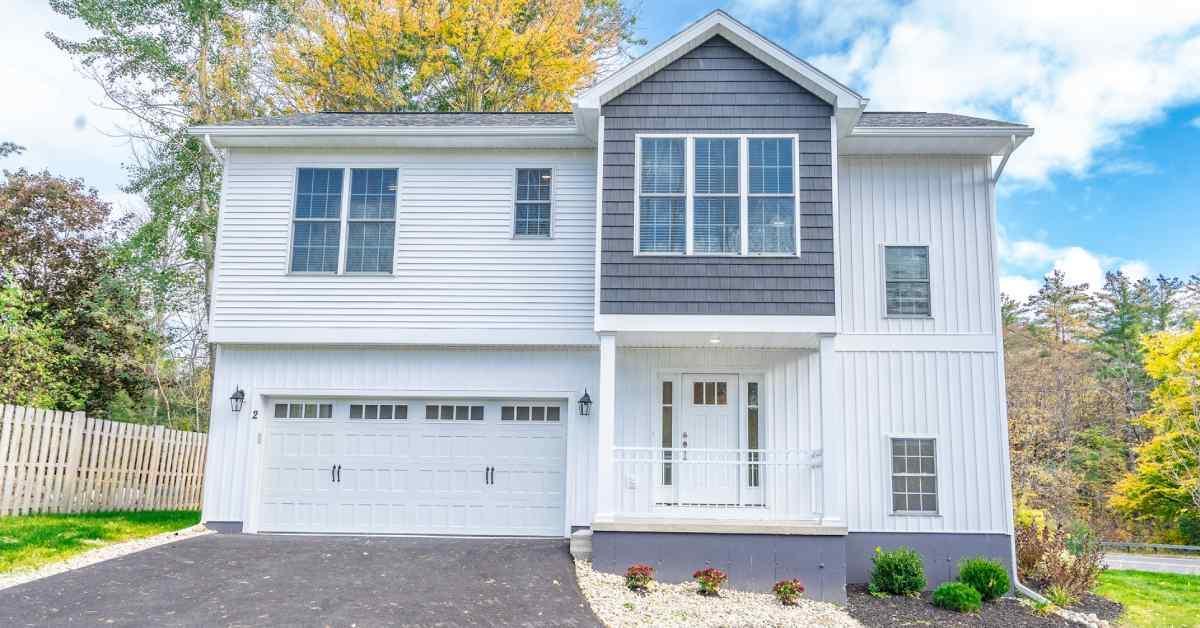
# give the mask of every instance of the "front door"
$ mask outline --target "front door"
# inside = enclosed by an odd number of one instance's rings
[[[738,377],[734,375],[686,375],[684,379],[684,410],[677,433],[682,460],[679,469],[678,499],[681,504],[702,505],[729,505],[738,503],[739,447]]]

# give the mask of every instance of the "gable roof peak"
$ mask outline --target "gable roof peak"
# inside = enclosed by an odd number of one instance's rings
[[[596,124],[601,106],[715,36],[719,36],[782,74],[786,77],[833,106],[841,129],[848,133],[868,101],[853,90],[797,57],[720,9],[717,8],[580,94],[573,104],[581,131],[592,137],[596,136]]]

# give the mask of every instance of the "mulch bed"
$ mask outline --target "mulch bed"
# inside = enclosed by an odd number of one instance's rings
[[[1056,615],[1040,615],[1013,598],[1004,598],[985,603],[978,613],[963,614],[941,609],[932,605],[930,592],[923,593],[920,598],[893,596],[878,598],[869,594],[864,585],[849,585],[848,590],[847,612],[866,626],[908,626],[969,627],[991,626],[1009,628],[1040,627],[1068,628],[1077,626]],[[1089,609],[1083,612],[1097,612]]]
[[[1089,592],[1079,603],[1067,608],[1073,611],[1094,614],[1099,618],[1113,623],[1122,613],[1124,609],[1123,604]]]

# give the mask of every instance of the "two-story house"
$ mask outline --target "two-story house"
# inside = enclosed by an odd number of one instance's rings
[[[732,587],[765,588],[782,577],[801,577],[815,597],[843,599],[845,583],[866,581],[873,547],[907,545],[924,553],[932,585],[951,577],[959,557],[984,554],[1012,563],[1012,517],[998,295],[995,184],[1010,153],[1034,131],[1026,126],[952,114],[863,111],[868,100],[723,13],[713,12],[577,97],[571,113],[321,113],[239,121],[192,129],[224,162],[211,321],[215,369],[203,518],[211,527],[242,532],[590,536],[595,568],[616,572],[635,562],[650,563],[666,580],[683,580],[708,563],[728,570]]]

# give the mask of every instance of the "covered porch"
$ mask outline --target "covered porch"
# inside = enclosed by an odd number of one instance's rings
[[[835,376],[832,334],[773,334],[704,332],[602,333],[600,347],[600,389],[597,396],[597,499],[593,530],[599,532],[674,532],[806,535],[845,535],[844,469],[826,454],[827,443],[840,443],[844,433],[830,393],[825,392]]]

